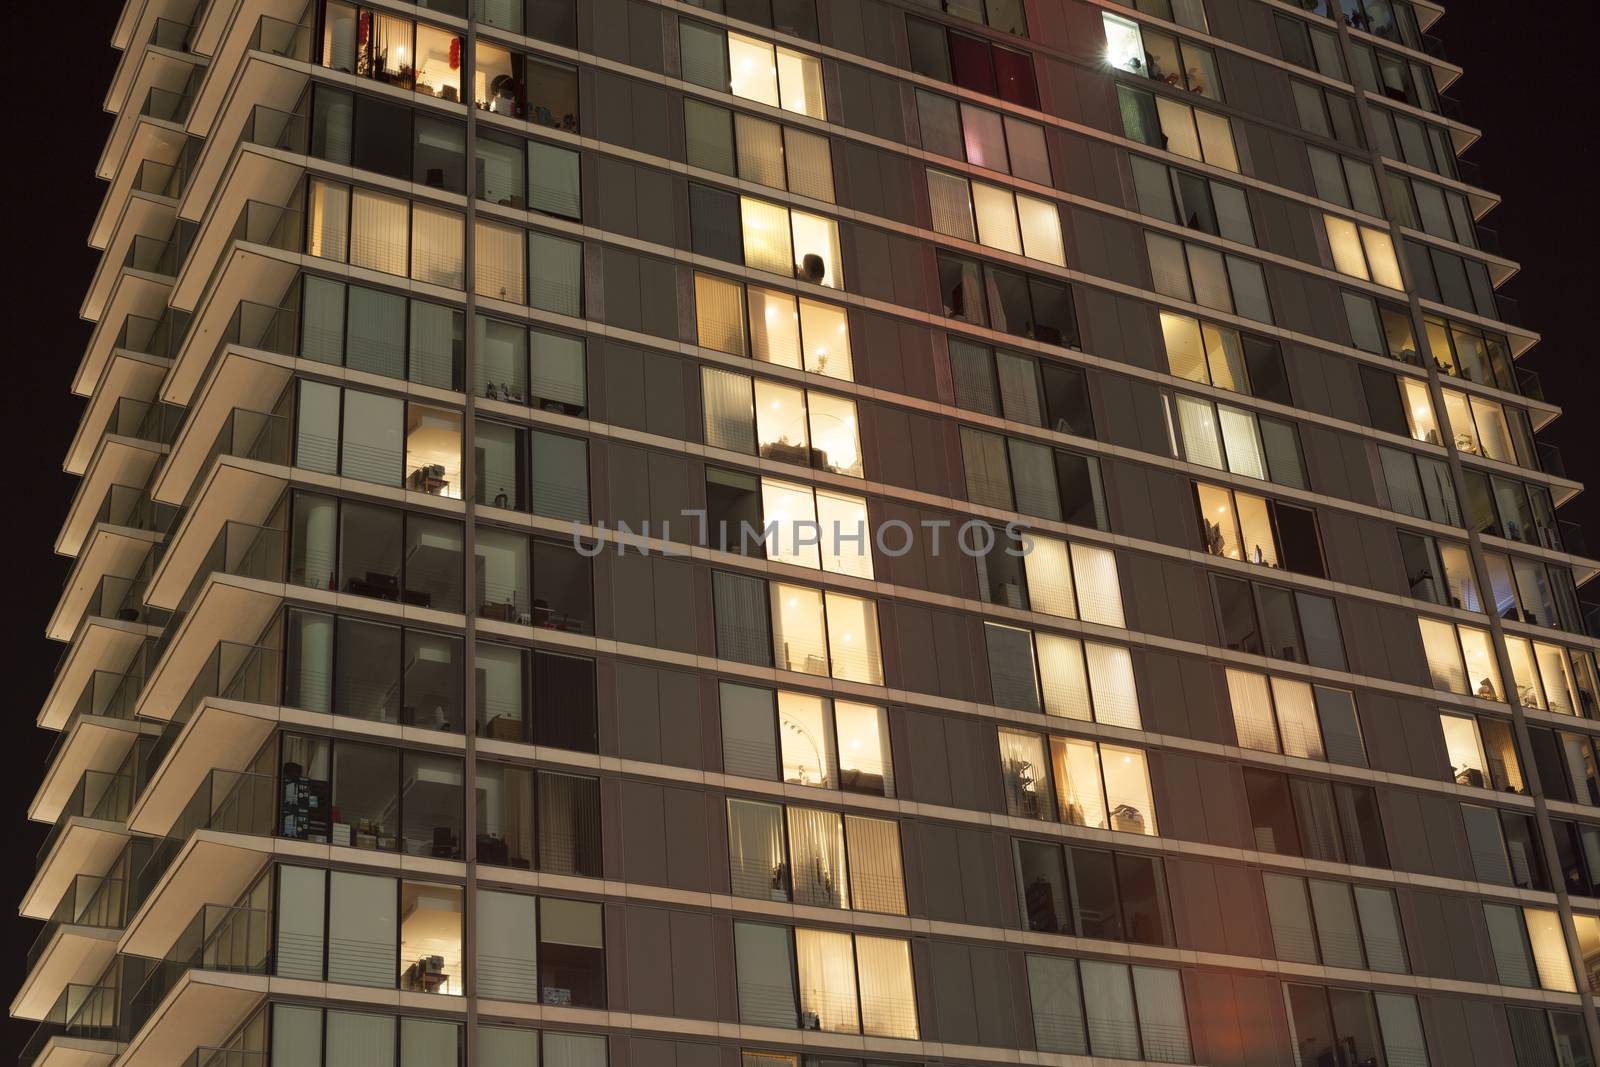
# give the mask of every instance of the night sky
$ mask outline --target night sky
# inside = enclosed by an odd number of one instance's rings
[[[77,311],[98,259],[85,238],[105,189],[92,173],[111,123],[100,107],[118,55],[107,44],[120,1],[79,4],[25,3],[10,7],[10,84],[30,88],[8,107],[6,227],[12,267],[11,386],[0,392],[15,451],[10,460],[10,597],[5,608],[7,689],[17,697],[2,743],[18,757],[4,780],[0,809],[14,819],[13,853],[3,862],[0,913],[4,915],[6,1004],[20,981],[24,955],[40,924],[15,918],[14,908],[31,878],[33,856],[47,828],[24,821],[23,814],[42,776],[42,761],[54,736],[32,725],[63,647],[42,636],[69,567],[51,548],[76,484],[60,467],[84,405],[67,387],[91,332]],[[1597,487],[1563,508],[1562,516],[1585,525],[1591,551],[1600,550],[1600,459],[1594,446],[1600,385],[1595,338],[1597,229],[1590,110],[1596,78],[1588,64],[1553,52],[1549,18],[1517,18],[1512,8],[1460,2],[1432,31],[1444,40],[1448,56],[1468,72],[1448,92],[1462,103],[1467,121],[1487,132],[1467,156],[1484,168],[1484,184],[1506,200],[1483,221],[1499,231],[1505,253],[1524,267],[1503,291],[1519,299],[1524,323],[1545,338],[1522,361],[1543,376],[1546,395],[1569,411],[1541,436],[1562,449],[1570,476]],[[1561,5],[1560,37],[1575,42],[1595,40],[1595,4]],[[36,1025],[9,1019],[4,1042],[14,1056]],[[62,49],[63,17],[70,21],[71,47]],[[1600,600],[1600,579],[1586,595]]]

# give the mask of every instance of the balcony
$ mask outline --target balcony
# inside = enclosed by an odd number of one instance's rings
[[[118,935],[126,916],[127,886],[122,878],[88,875],[77,876],[29,950],[25,980],[9,1007],[14,1017],[44,1020],[68,986],[90,982],[102,974],[113,958]]]
[[[148,406],[167,370],[167,360],[150,355],[132,352],[119,346],[105,363],[66,456],[64,468],[74,475],[83,475],[95,448],[106,432],[136,435],[142,427],[143,415],[126,409],[127,405],[140,404]]]
[[[24,897],[20,912],[26,917],[49,918],[71,888],[73,879],[82,874],[104,874],[128,842],[124,823],[136,788],[131,771],[106,772],[87,770],[62,807],[61,812],[37,854],[37,874]]]
[[[185,924],[210,901],[238,899],[270,859],[277,806],[276,782],[272,776],[214,769],[207,773],[134,879],[133,910],[118,950],[127,954],[163,958],[181,941]]]
[[[262,127],[255,113],[261,109],[291,114],[305,95],[309,79],[310,42],[308,33],[280,20],[264,19],[240,56],[227,70],[227,77],[205,81],[191,127],[206,138],[191,181],[178,207],[180,217],[197,221],[212,210],[208,205],[228,183],[225,179],[244,146],[251,144],[264,148],[279,148],[304,156],[305,140],[282,141],[269,127]]]
[[[97,320],[102,313],[119,274],[125,271],[137,271],[163,280],[176,274],[176,258],[164,258],[161,246],[173,232],[176,219],[176,203],[169,198],[131,191],[122,202],[120,213],[110,227],[106,244],[80,308],[80,314],[85,318]]]
[[[199,1048],[222,1044],[265,997],[272,958],[270,914],[264,910],[205,904],[189,914],[193,916],[129,1001],[124,1031],[130,1035],[120,1062],[123,1067],[163,1067],[188,1062]]]
[[[152,551],[162,538],[155,532],[97,523],[91,529],[80,549],[46,628],[46,636],[55,641],[69,642],[86,618],[140,622],[154,622],[132,598],[130,589],[117,589],[119,583],[132,583],[149,563]],[[140,580],[138,594],[142,596],[145,583]]]
[[[245,768],[277,726],[282,695],[282,656],[278,649],[220,641],[175,709],[150,757],[152,776],[129,813],[129,827],[142,834],[165,835],[180,820],[181,812],[210,773]]]
[[[257,639],[281,604],[284,567],[283,535],[278,531],[229,523],[220,530],[173,610],[173,620],[153,647],[154,668],[137,705],[137,714],[151,719],[170,720],[184,700],[204,666],[221,643],[247,644]]]
[[[251,117],[261,117],[262,136],[273,137],[267,146],[242,142],[222,174],[214,196],[197,228],[190,254],[177,273],[171,299],[174,308],[195,312],[231,257],[249,253],[235,248],[237,244],[256,245],[298,254],[303,248],[303,226],[299,212],[285,205],[297,198],[304,172],[300,161],[266,149],[277,149],[284,141],[300,154],[304,153],[305,122],[297,116],[256,106]],[[227,290],[226,306],[230,308],[241,298],[277,294],[273,291],[253,286],[245,291]],[[202,184],[198,175],[190,194]],[[258,126],[253,120],[244,135]]]
[[[189,127],[198,135],[210,138],[226,127],[227,106],[239,96],[230,92],[230,80],[240,76],[246,79],[246,89],[252,92],[286,81],[304,84],[305,74],[295,66],[311,62],[313,53],[311,29],[295,22],[308,8],[300,0],[241,0],[223,33],[217,38],[212,51],[212,71],[198,81]],[[202,16],[203,38],[211,42],[210,26]],[[272,104],[274,100],[253,95],[249,98]],[[263,68],[252,74],[251,67]]]
[[[188,115],[191,86],[199,74],[196,57],[189,53],[178,54],[166,49],[144,49],[139,55],[125,95],[97,164],[96,173],[101,179],[110,179],[126,155],[137,128],[148,123],[160,124],[172,132],[181,134]],[[127,106],[131,101],[138,101],[138,107]]]
[[[209,298],[199,310],[187,337],[175,352],[173,366],[164,385],[164,398],[171,402],[195,405],[195,394],[225,360],[229,346],[290,356],[298,347],[298,319],[296,309],[284,309],[250,300],[248,286],[258,281],[268,286],[262,291],[286,295],[297,270],[298,263],[262,256],[257,263],[242,259],[224,261]],[[261,400],[257,397],[239,397],[239,401]]]
[[[48,1011],[18,1058],[19,1067],[108,1067],[122,1049],[117,1015],[118,991],[114,986],[76,985],[67,986]]]
[[[174,319],[167,305],[171,285],[162,280],[135,273],[121,272],[117,276],[106,305],[95,326],[73,379],[72,389],[77,395],[91,396],[107,363],[118,348],[133,345],[148,345],[152,347],[128,349],[162,357],[170,356]],[[156,324],[146,333],[145,322]]]
[[[138,739],[155,731],[152,725],[133,721],[133,703],[143,683],[138,675],[95,670],[47,757],[45,778],[30,807],[29,818],[41,822],[54,822],[60,817],[76,784],[90,771],[110,773],[119,768]]]
[[[289,418],[234,405],[239,401],[256,401],[277,396],[291,379],[289,367],[246,358],[226,361],[191,409],[189,418],[152,488],[152,497],[164,503],[188,506],[193,502],[218,457],[226,456],[262,464],[288,466],[292,460],[292,429]]]
[[[113,37],[113,44],[124,51],[105,101],[107,111],[119,111],[126,102],[134,73],[142,59],[144,50],[154,48],[180,55],[188,51],[189,30],[186,11],[194,5],[183,0],[144,0],[126,6]]]

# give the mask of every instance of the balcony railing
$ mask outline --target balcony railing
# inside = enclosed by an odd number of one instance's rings
[[[94,670],[46,757],[44,767],[52,766],[77,724],[85,718],[100,718],[119,721],[129,721],[132,717],[133,706],[142,683],[142,679],[132,675],[102,670]]]
[[[133,893],[134,909],[141,905],[193,833],[202,830],[257,836],[271,836],[274,830],[276,792],[274,776],[213,768],[209,772],[165,836],[154,848],[134,878]]]
[[[170,122],[181,125],[186,122],[192,103],[192,96],[185,92],[178,92],[153,86],[148,92],[140,110],[142,116]]]
[[[1579,607],[1584,631],[1588,636],[1600,638],[1600,604],[1588,601],[1579,601]]]
[[[153,27],[148,44],[176,51],[188,51],[191,27],[181,22],[164,18],[158,18]]]
[[[175,708],[172,716],[149,756],[150,766],[158,766],[173,746],[198,705],[205,699],[215,698],[276,706],[281,702],[281,653],[276,649],[222,640],[215,648],[188,691]]]
[[[1569,554],[1594,559],[1588,549],[1583,529],[1578,523],[1558,518],[1558,539],[1556,544],[1546,546]]]
[[[218,457],[228,456],[287,466],[291,461],[291,424],[287,417],[236,407],[230,411],[205,457],[196,469],[197,473],[184,504],[187,508],[198,489],[202,478]]]
[[[1496,292],[1495,297],[1498,317],[1501,321],[1509,325],[1520,328],[1523,326],[1520,305],[1516,299]]]
[[[310,62],[312,58],[312,41],[309,27],[270,16],[263,15],[259,20],[249,42],[249,49],[303,62]]]
[[[232,1049],[202,1048],[197,1050],[184,1062],[184,1067],[267,1067],[267,1053]]]
[[[25,1046],[18,1059],[19,1067],[29,1067],[37,1060],[49,1041],[57,1037],[68,1037],[83,1040],[118,1041],[121,1033],[118,1023],[118,990],[111,986],[71,984],[65,988]]]
[[[303,116],[262,105],[255,105],[241,132],[240,142],[288,151],[303,155],[308,151],[308,128],[306,120]]]
[[[129,397],[122,397],[117,400],[100,435],[114,434],[153,442],[159,444],[171,444],[182,422],[184,411],[182,407],[158,401],[147,401]]]
[[[95,524],[106,524],[162,533],[169,529],[177,513],[177,507],[152,500],[146,489],[114,483],[108,489],[94,520]]]
[[[124,269],[134,269],[167,277],[175,277],[180,260],[177,241],[162,240],[146,235],[138,235],[133,238],[123,263]]]
[[[70,820],[74,818],[85,818],[111,822],[122,822],[127,818],[135,791],[132,773],[86,770],[76,785],[36,855],[36,867],[41,867]]]
[[[133,190],[163,197],[177,197],[177,170],[174,166],[157,162],[153,160],[146,160],[141,163],[132,183]]]
[[[1542,384],[1542,379],[1538,373],[1530,368],[1519,366],[1515,369],[1519,394],[1530,399],[1545,401],[1546,399]]]
[[[29,950],[27,958],[27,971],[31,972],[51,940],[62,926],[71,925],[107,929],[120,929],[126,920],[126,883],[122,878],[81,874],[75,876],[68,890]]]
[[[158,320],[129,313],[125,318],[114,347],[156,356],[170,356],[172,332],[170,319],[165,318]]]
[[[1538,456],[1539,469],[1546,473],[1556,477],[1564,478],[1568,477],[1563,456],[1560,450],[1557,446],[1539,440],[1536,444]]]
[[[150,625],[162,626],[169,620],[169,613],[163,609],[148,607],[144,599],[148,586],[147,576],[124,577],[113,575],[106,575],[101,578],[84,611],[84,617],[95,617],[128,622],[140,622]]]
[[[271,963],[271,936],[270,915],[265,909],[203,905],[165,959],[155,964],[130,1002],[126,1031],[130,1037],[141,1029],[164,999],[187,973],[195,969],[240,974],[264,974],[269,972]]]

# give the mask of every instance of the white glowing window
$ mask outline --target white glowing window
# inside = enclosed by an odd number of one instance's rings
[[[872,579],[871,533],[868,526],[866,502],[864,498],[819,489],[816,493],[816,511],[820,534],[820,550],[823,569],[867,579]]]
[[[826,594],[828,646],[834,678],[879,685],[883,682],[881,656],[875,602],[829,590]]]
[[[1113,68],[1141,75],[1145,74],[1145,50],[1139,25],[1133,21],[1108,13],[1102,14],[1105,37],[1107,42],[1106,61]]]
[[[804,364],[805,370],[845,380],[854,380],[847,316],[842,308],[803,298],[799,302]]]
[[[763,380],[755,380],[754,387],[758,454],[765,458],[806,466],[810,465],[810,443],[807,431],[805,394],[800,388]]]
[[[741,216],[744,258],[746,266],[787,276],[793,275],[796,263],[789,222],[789,211],[782,206],[748,197],[741,197]]]
[[[815,508],[810,487],[762,478],[762,517],[768,531],[766,546],[768,558],[774,561],[813,568],[820,567]]]
[[[841,256],[837,225],[834,220],[800,211],[791,212],[793,263],[792,268],[794,275],[804,281],[830,288],[843,289]]]
[[[781,669],[822,676],[828,675],[827,642],[823,617],[823,599],[821,591],[807,587],[775,582],[770,585],[773,610],[773,636],[776,665]]]
[[[774,47],[768,43],[737,33],[728,33],[728,50],[731,90],[734,95],[774,107],[779,107],[778,70]]]
[[[801,365],[801,347],[800,324],[793,296],[778,291],[749,286],[748,299],[752,355],[762,361],[798,369]]]
[[[820,392],[809,393],[810,433],[813,465],[836,473],[856,477],[863,477],[855,404],[852,400]]]

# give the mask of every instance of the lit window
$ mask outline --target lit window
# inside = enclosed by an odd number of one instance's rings
[[[354,266],[365,267],[401,277],[407,275],[408,205],[405,200],[358,188],[351,191],[350,263]]]
[[[730,88],[734,95],[760,103],[816,118],[825,118],[820,63],[816,58],[731,31],[727,36]]]
[[[828,675],[828,644],[825,631],[822,591],[807,587],[774,582],[771,587],[774,651],[777,665],[781,669],[822,676]]]
[[[826,594],[828,643],[833,678],[882,685],[883,679],[875,602],[829,590]]]
[[[1375,282],[1392,289],[1403,289],[1392,239],[1383,231],[1328,214],[1323,215],[1325,227],[1336,271],[1350,276]]]

